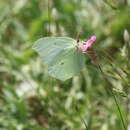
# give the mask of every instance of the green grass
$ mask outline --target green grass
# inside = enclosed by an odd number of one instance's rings
[[[54,0],[50,1],[50,18],[48,18],[48,0],[20,0],[16,1],[10,0],[1,0],[0,3],[0,130],[85,130],[84,122],[80,120],[83,118],[88,126],[88,130],[123,130],[123,127],[119,112],[112,96],[106,89],[106,87],[112,87],[120,108],[126,127],[130,125],[130,66],[130,39],[127,41],[124,40],[124,31],[126,28],[130,34],[130,0],[127,5],[119,2],[114,3],[114,0],[106,0],[102,1],[94,0]],[[78,75],[64,82],[59,81],[50,77],[47,72],[47,68],[43,65],[39,56],[32,50],[32,46],[37,39],[50,35],[53,36],[68,36],[76,39],[78,33],[80,33],[80,38],[84,40],[88,39],[93,34],[97,35],[97,39],[93,46],[97,53],[99,62],[104,73],[107,78],[108,82],[105,81],[102,74],[99,69],[92,64],[90,59],[86,55],[86,68]],[[50,24],[50,34],[48,34],[49,22]],[[112,9],[111,5],[117,8],[116,9]]]

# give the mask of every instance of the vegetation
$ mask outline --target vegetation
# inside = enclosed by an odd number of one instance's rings
[[[121,111],[125,125],[129,130],[130,124],[130,47],[130,38],[129,34],[130,30],[130,1],[124,0],[114,1],[116,0],[46,0],[0,0],[0,130],[86,130],[83,122],[83,118],[87,125],[87,130],[124,130],[117,105],[115,103],[113,97],[107,88],[112,88],[114,95],[115,95]],[[93,45],[98,57],[98,61],[101,66],[103,73],[94,65],[90,58],[86,54],[86,68],[78,75],[64,82],[52,78],[48,75],[46,66],[43,65],[39,56],[32,50],[32,46],[37,39],[47,36],[68,36],[76,39],[79,35],[80,39],[85,40],[94,34],[97,36],[97,40]],[[107,80],[103,77],[107,77]]]

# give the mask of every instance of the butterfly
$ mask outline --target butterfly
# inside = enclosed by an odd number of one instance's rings
[[[96,36],[92,36],[89,40],[85,42],[77,40],[67,37],[47,37],[39,39],[33,46],[33,49],[41,56],[43,63],[47,65],[48,67],[48,74],[53,77],[60,80],[64,81],[71,78],[75,75],[79,73],[85,66],[84,57],[84,53],[91,47],[92,43],[96,40]]]

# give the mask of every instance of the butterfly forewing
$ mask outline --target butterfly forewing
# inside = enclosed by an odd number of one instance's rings
[[[63,51],[63,50],[67,48],[72,47],[72,48],[76,46],[75,40],[67,37],[45,37],[47,38],[43,38],[37,41],[35,45],[34,44],[33,49],[37,51],[42,58],[42,59],[44,63],[45,64],[49,65],[54,64],[55,61],[56,63],[56,60],[60,55]]]

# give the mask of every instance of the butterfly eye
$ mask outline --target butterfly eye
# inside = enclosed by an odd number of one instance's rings
[[[79,39],[78,38],[77,43],[79,43]]]

